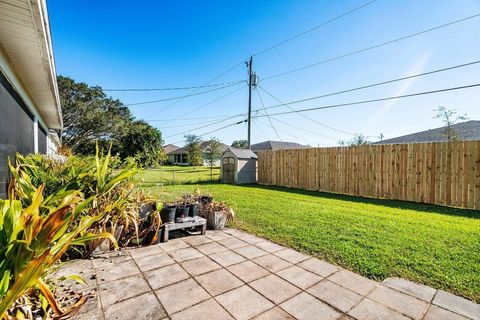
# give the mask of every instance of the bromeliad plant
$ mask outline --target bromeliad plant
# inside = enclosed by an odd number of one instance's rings
[[[21,200],[15,200],[11,194],[9,200],[0,200],[0,317],[7,319],[7,311],[13,303],[28,291],[38,289],[57,315],[63,316],[71,312],[84,301],[80,300],[70,310],[64,310],[57,304],[53,294],[42,279],[50,267],[59,260],[69,247],[77,245],[84,245],[92,240],[102,238],[108,238],[114,241],[110,233],[92,233],[87,231],[103,217],[99,215],[89,216],[82,215],[86,203],[80,191],[62,191],[55,194],[58,204],[52,205],[43,196],[44,185],[32,189],[33,194],[29,205],[23,208]],[[20,318],[23,316],[15,313],[14,318]]]
[[[123,233],[133,228],[134,232],[138,234],[138,216],[137,205],[131,195],[134,189],[130,179],[137,171],[135,165],[131,164],[120,170],[112,170],[111,165],[111,156],[109,151],[106,155],[100,153],[97,146],[96,158],[86,158],[72,157],[63,162],[37,155],[17,156],[17,165],[10,168],[14,177],[10,187],[10,194],[14,194],[25,205],[30,205],[35,188],[42,184],[49,185],[42,206],[56,206],[60,203],[62,194],[80,191],[85,199],[78,217],[73,223],[78,225],[78,219],[85,216],[90,217],[95,216],[100,218],[90,227],[93,233],[109,232],[116,235],[119,226]],[[90,242],[81,252],[84,257],[89,256],[102,240]]]
[[[74,309],[64,310],[57,304],[53,294],[43,280],[50,267],[75,248],[85,256],[91,253],[100,240],[107,239],[116,247],[117,243],[112,235],[119,224],[129,229],[132,224],[138,233],[137,224],[138,214],[129,200],[133,187],[128,179],[136,173],[135,167],[130,166],[118,171],[110,170],[110,153],[103,157],[97,149],[96,159],[69,159],[64,163],[34,155],[18,156],[16,166],[9,165],[13,176],[9,188],[9,200],[0,200],[0,317],[7,318],[7,311],[15,300],[34,291],[39,291],[57,315],[65,315]],[[80,299],[74,307],[84,302]],[[10,315],[17,318],[23,315]]]

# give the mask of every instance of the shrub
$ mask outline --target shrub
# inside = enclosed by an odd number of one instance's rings
[[[9,194],[18,199],[26,206],[31,204],[34,192],[40,185],[46,185],[44,206],[57,206],[62,202],[59,194],[79,192],[85,199],[82,203],[78,219],[83,216],[98,216],[99,218],[91,227],[96,233],[109,232],[115,234],[118,227],[122,225],[125,232],[132,226],[138,233],[138,206],[131,196],[134,187],[130,180],[137,171],[135,164],[130,164],[123,169],[113,170],[110,165],[111,156],[109,152],[104,156],[99,151],[97,146],[97,152],[95,157],[81,157],[73,156],[62,162],[43,155],[37,155],[17,156],[17,167],[10,166],[14,178],[11,182]],[[95,241],[80,251],[84,257],[88,256],[100,243]]]
[[[58,306],[52,293],[42,279],[50,267],[61,258],[64,253],[70,246],[83,245],[95,239],[108,238],[114,240],[109,233],[95,233],[88,232],[92,225],[101,219],[101,215],[91,216],[81,216],[83,198],[80,191],[64,191],[55,195],[59,201],[57,206],[46,206],[43,194],[44,189],[43,185],[32,189],[31,205],[23,206],[21,201],[12,199],[0,201],[0,272],[2,276],[0,280],[0,317],[4,317],[10,306],[27,291],[37,287],[57,314],[62,315],[69,312]]]

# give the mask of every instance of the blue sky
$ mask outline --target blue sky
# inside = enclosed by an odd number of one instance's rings
[[[203,85],[255,53],[363,4],[369,0],[321,1],[315,0],[233,1],[75,1],[49,0],[48,5],[58,74],[105,88],[159,88]],[[402,1],[378,0],[356,12],[276,48],[254,57],[254,68],[260,79],[260,86],[280,100],[286,102],[475,61],[480,59],[480,17],[399,42],[276,78],[262,80],[272,75],[314,63],[480,13],[480,0],[408,0]],[[470,119],[480,120],[480,87],[470,89],[403,99],[303,113],[317,122],[306,119],[296,113],[271,117],[275,133],[266,117],[253,119],[252,141],[283,140],[322,146],[336,145],[339,139],[348,140],[355,133],[362,133],[374,141],[381,132],[387,138],[441,126],[441,122],[434,118],[433,108],[447,106],[467,114]],[[200,135],[245,118],[239,117],[196,130],[192,129],[247,111],[247,88],[238,85],[183,99],[165,109],[172,101],[161,102],[130,107],[135,117],[145,119],[160,129],[166,142],[182,144],[184,130]],[[377,87],[293,105],[297,109],[371,99],[458,86],[480,82],[480,63],[472,66]],[[194,90],[146,92],[110,92],[126,104],[175,97],[190,93]],[[205,139],[215,136],[229,145],[233,140],[247,138],[246,123],[205,135]],[[220,83],[247,79],[247,68],[242,64],[211,83]],[[262,109],[258,93],[267,107],[279,103],[258,88],[253,94],[253,109]],[[236,89],[239,90],[204,107],[200,107]],[[290,111],[286,106],[268,112]]]

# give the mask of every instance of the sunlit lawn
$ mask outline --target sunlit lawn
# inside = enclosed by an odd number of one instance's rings
[[[183,184],[191,184],[209,182],[218,182],[220,173],[220,167],[213,167],[212,174],[210,172],[210,167],[202,166],[192,167],[194,166],[164,166],[158,169],[149,169],[143,170],[136,176],[142,186],[155,186],[160,185]]]
[[[393,276],[403,277],[452,292],[480,302],[480,212],[395,201],[377,200],[276,187],[252,186],[236,186],[220,184],[199,185],[202,191],[213,194],[216,200],[226,202],[236,209],[237,216],[233,226],[269,239],[275,242],[324,259],[378,280]],[[181,185],[179,186],[153,187],[144,188],[162,199],[173,199],[183,193],[192,191],[197,187],[193,185]]]

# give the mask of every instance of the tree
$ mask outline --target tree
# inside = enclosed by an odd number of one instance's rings
[[[235,148],[246,149],[248,148],[248,141],[243,139],[239,139],[241,140],[236,140],[230,145]]]
[[[187,160],[193,167],[203,165],[203,157],[200,142],[201,144],[201,139],[200,137],[193,134],[188,134],[184,136],[185,140],[185,148],[186,152]]]
[[[458,134],[452,126],[461,121],[467,120],[467,114],[458,114],[457,109],[449,109],[443,106],[441,106],[433,110],[436,112],[434,119],[440,119],[444,123],[446,127],[443,133],[445,137],[446,137],[448,141],[454,141],[458,140]]]
[[[95,154],[95,148],[97,141],[101,147],[107,147],[111,142],[114,149],[119,145],[120,140],[119,138],[127,132],[127,123],[131,122],[132,118],[129,110],[119,100],[115,100],[106,96],[103,92],[100,87],[91,87],[84,83],[77,83],[72,79],[67,77],[59,76],[57,80],[58,84],[63,118],[62,142],[72,149],[73,153],[86,154]],[[111,150],[115,153],[117,150]]]
[[[137,163],[146,167],[157,166],[166,160],[166,155],[162,147],[163,143],[159,129],[154,128],[142,120],[136,120],[130,124],[129,132],[121,138],[121,145],[119,154],[122,159],[129,157],[135,158]]]
[[[216,161],[218,161],[221,157],[222,153],[221,152],[221,144],[219,140],[215,138],[211,138],[209,141],[205,151],[205,159],[208,164],[209,164],[210,168],[210,177],[212,181],[213,179],[213,167]]]
[[[138,164],[149,166],[157,164],[159,160],[163,159],[161,132],[144,121],[135,120],[130,111],[121,101],[107,96],[100,87],[91,87],[84,83],[79,83],[68,77],[59,76],[57,80],[59,89],[64,127],[61,133],[63,144],[70,148],[74,153],[86,155],[94,155],[97,142],[101,148],[106,149],[112,144],[112,154],[117,154],[123,159],[130,157],[138,158]]]
[[[361,133],[360,134],[356,134],[353,138],[347,141],[343,140],[341,140],[338,142],[340,146],[360,146],[369,144],[369,142],[365,136]]]

